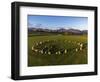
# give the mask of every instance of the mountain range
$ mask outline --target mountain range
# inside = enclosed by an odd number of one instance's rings
[[[60,33],[64,33],[75,34],[79,34],[79,35],[83,34],[87,34],[88,31],[86,30],[73,29],[73,28],[68,29],[62,28],[54,30],[41,28],[28,28],[28,32],[30,33],[35,32],[51,32],[55,33],[53,32]]]

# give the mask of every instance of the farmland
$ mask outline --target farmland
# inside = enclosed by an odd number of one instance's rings
[[[28,34],[28,66],[39,66],[60,65],[73,65],[82,64],[86,64],[88,63],[87,60],[88,62],[87,58],[88,60],[87,51],[87,35],[70,35],[56,34],[48,33],[41,35],[37,35],[36,33],[34,34]]]

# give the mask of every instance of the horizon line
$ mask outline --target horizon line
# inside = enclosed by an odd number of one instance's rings
[[[66,29],[66,30],[73,29],[82,31],[83,30],[87,30],[89,29],[84,29],[74,28],[70,27],[69,29],[69,27],[67,28],[61,27],[63,28],[55,28],[57,29],[53,28],[55,29],[49,28],[45,28],[41,27],[43,28],[39,27],[40,28],[34,27],[28,27],[28,29],[31,28],[40,29],[44,29],[53,30]]]

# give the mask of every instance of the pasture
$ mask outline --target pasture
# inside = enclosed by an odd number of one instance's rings
[[[57,65],[72,65],[83,64],[87,64],[88,62],[87,47],[88,43],[87,45],[87,36],[85,35],[60,35],[62,34],[55,35],[51,34],[53,35],[34,35],[28,36],[28,66],[42,66]]]

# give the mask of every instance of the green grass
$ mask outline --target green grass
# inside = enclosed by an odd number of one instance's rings
[[[73,65],[80,64],[85,64],[89,63],[87,61],[87,36],[83,35],[51,35],[50,36],[48,35],[39,36],[35,35],[33,36],[28,36],[28,66],[39,66],[54,65],[70,65],[75,64]],[[80,50],[80,45],[79,47],[78,43],[83,44],[82,50]],[[33,45],[35,50],[36,49],[39,51],[35,52],[33,49],[32,51],[32,47]],[[40,53],[41,50],[43,50],[43,53]],[[65,50],[67,50],[66,54],[65,52],[64,49]],[[39,43],[42,42],[42,44]],[[75,50],[78,49],[78,51]],[[50,53],[50,54],[47,53],[51,52]],[[58,53],[59,52],[60,50],[60,53]],[[37,44],[39,45],[36,45]],[[57,51],[57,54],[56,53]]]

